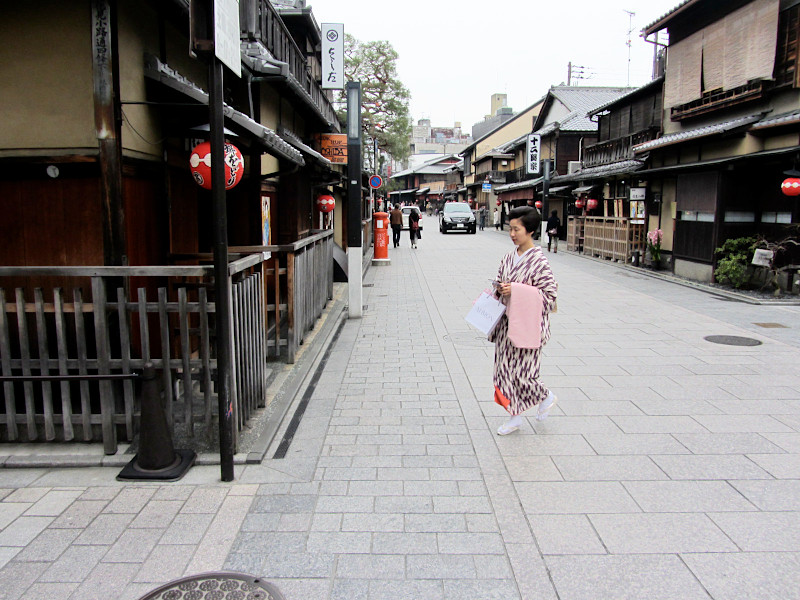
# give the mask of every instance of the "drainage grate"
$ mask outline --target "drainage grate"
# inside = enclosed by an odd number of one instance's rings
[[[764,328],[788,328],[788,327],[782,324],[778,323],[772,323],[766,322],[768,323],[752,323],[755,325]]]
[[[758,346],[762,344],[761,341],[751,338],[739,336],[721,335],[713,335],[704,337],[705,340],[713,343],[725,345],[738,346]]]

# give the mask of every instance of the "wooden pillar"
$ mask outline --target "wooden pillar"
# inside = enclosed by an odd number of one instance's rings
[[[92,0],[92,26],[93,92],[96,134],[98,140],[101,187],[101,201],[104,247],[104,261],[106,265],[124,265],[126,261],[126,250],[122,193],[122,176],[119,110],[119,87],[115,21],[116,13],[114,0]]]

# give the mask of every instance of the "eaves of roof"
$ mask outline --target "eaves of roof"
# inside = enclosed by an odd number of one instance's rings
[[[639,144],[633,147],[633,153],[638,154],[643,153],[655,149],[700,138],[723,133],[731,131],[739,128],[748,126],[762,119],[763,113],[756,114],[738,118],[723,122],[665,135],[650,141]]]
[[[755,131],[800,123],[800,108],[789,112],[767,117],[756,123],[751,127],[751,131]]]
[[[511,191],[519,189],[523,189],[527,188],[534,187],[543,182],[544,178],[540,176],[539,178],[497,186],[494,187],[494,191],[497,193]]]
[[[610,109],[618,104],[621,104],[632,99],[632,98],[645,93],[651,89],[663,85],[664,79],[663,75],[648,83],[618,98],[598,107],[587,113],[587,116],[593,116]]]
[[[643,30],[645,37],[651,34],[666,28],[669,26],[670,21],[680,14],[684,12],[693,5],[705,0],[685,0],[670,11],[663,15],[658,19],[647,26]]]
[[[262,125],[243,113],[225,104],[223,108],[224,117],[243,130],[247,131],[255,140],[281,157],[285,158],[296,164],[303,166],[305,162],[300,152],[284,140],[274,131]],[[196,101],[201,104],[207,105],[209,100],[208,94],[200,87],[168,66],[153,55],[145,55],[145,65],[144,72],[145,76],[177,91]]]
[[[644,167],[644,161],[636,160],[625,160],[605,165],[584,169],[566,175],[556,176],[551,179],[551,183],[563,183],[573,181],[580,181],[620,174],[636,172]]]

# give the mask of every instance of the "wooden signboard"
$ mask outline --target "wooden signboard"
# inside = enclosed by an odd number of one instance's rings
[[[347,134],[319,134],[316,136],[319,146],[319,150],[321,154],[335,164],[347,164]]]

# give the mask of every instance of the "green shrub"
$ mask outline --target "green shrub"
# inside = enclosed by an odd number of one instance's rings
[[[728,284],[737,289],[741,288],[749,282],[749,266],[757,241],[755,237],[729,238],[723,245],[714,251],[719,259],[714,273],[717,283]]]

